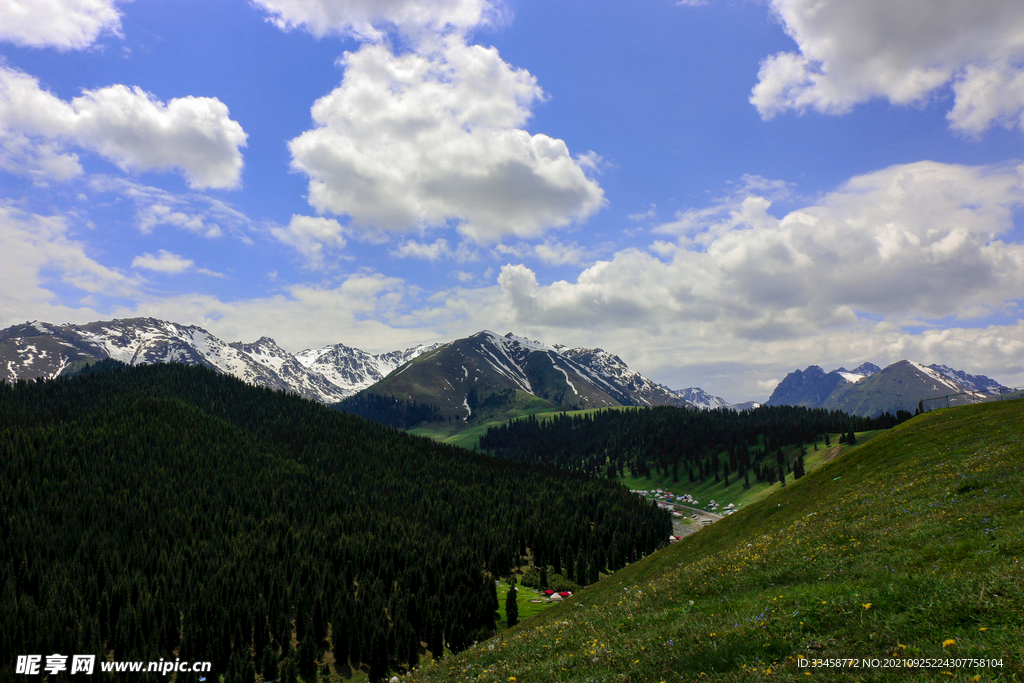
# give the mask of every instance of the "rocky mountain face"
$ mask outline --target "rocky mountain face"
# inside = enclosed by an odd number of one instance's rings
[[[549,406],[579,409],[619,406],[646,406],[667,405],[704,408],[732,408],[725,401],[696,388],[676,391],[654,382],[628,367],[620,358],[601,349],[571,348],[560,345],[552,346],[509,333],[501,336],[489,331],[484,331],[423,354],[366,391],[439,406],[444,415],[468,420],[482,411],[505,409],[532,397],[546,402]]]
[[[451,407],[452,414],[464,416],[500,391],[519,391],[564,407],[639,406],[669,405],[710,409],[731,408],[730,404],[697,388],[676,391],[654,382],[629,368],[619,357],[603,350],[552,346],[510,334],[503,337],[487,331],[445,344],[423,345],[376,355],[341,343],[291,354],[267,336],[250,343],[223,341],[202,328],[149,318],[132,318],[78,325],[31,322],[0,330],[0,376],[7,381],[55,377],[85,363],[109,357],[132,365],[171,362],[205,365],[258,386],[288,391],[324,403],[334,403],[372,386],[373,391]]]
[[[377,355],[340,345],[290,354],[266,336],[251,343],[226,343],[202,328],[148,318],[133,318],[77,325],[57,325],[35,322],[12,326],[0,332],[0,371],[6,381],[55,377],[71,368],[90,361],[111,358],[133,365],[172,362],[205,365],[254,385],[287,391],[324,403],[337,402],[376,382],[400,365],[431,347],[424,346]]]
[[[820,367],[813,365],[804,370],[791,372],[776,388],[766,405],[799,405],[814,408],[838,409],[852,414],[871,415],[899,410],[914,411],[922,400],[966,392],[992,392],[1007,388],[983,375],[973,375],[941,365],[926,366],[915,361],[903,360],[882,369],[867,362],[850,372],[842,368],[826,373]]]

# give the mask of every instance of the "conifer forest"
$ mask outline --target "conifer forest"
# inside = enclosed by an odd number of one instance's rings
[[[226,682],[285,679],[317,667],[329,651],[337,667],[364,668],[372,682],[417,664],[423,655],[460,651],[494,633],[498,603],[494,580],[526,565],[572,567],[572,576],[589,577],[620,568],[665,544],[672,526],[668,515],[605,477],[493,457],[429,441],[292,396],[254,387],[200,366],[164,365],[129,367],[105,360],[72,377],[0,386],[0,679],[7,679],[18,654],[94,654],[105,660],[209,660]],[[132,680],[168,680],[151,674],[132,674]]]

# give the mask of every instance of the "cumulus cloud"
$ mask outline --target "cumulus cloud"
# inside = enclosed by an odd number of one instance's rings
[[[288,225],[283,227],[271,227],[271,234],[279,241],[295,249],[305,258],[308,266],[312,268],[322,268],[325,264],[325,251],[340,251],[346,244],[343,227],[334,219],[297,215],[293,215]]]
[[[543,93],[532,74],[504,63],[496,49],[466,44],[457,36],[447,36],[428,54],[410,53],[395,55],[386,45],[367,45],[343,58],[346,72],[341,86],[316,102],[311,111],[317,126],[291,141],[292,166],[309,176],[309,201],[318,212],[350,217],[353,229],[403,232],[455,225],[460,233],[480,243],[495,242],[506,236],[535,237],[550,229],[585,220],[605,204],[603,191],[571,154],[563,141],[541,134],[532,135],[522,128]]]
[[[977,135],[996,122],[1011,125],[1019,122],[1024,103],[1024,5],[1016,0],[934,0],[924,5],[916,0],[862,0],[854,3],[840,0],[770,0],[773,11],[798,46],[799,52],[780,52],[763,60],[750,100],[766,120],[785,110],[811,110],[834,114],[848,112],[854,105],[880,96],[897,105],[922,101],[940,88],[952,83],[956,103],[948,116],[954,129]]]
[[[121,23],[115,0],[0,0],[0,40],[27,47],[54,47],[60,50],[84,49],[93,44],[103,32],[120,35]]]
[[[303,29],[318,37],[332,34],[353,36],[365,40],[380,40],[384,35],[384,28],[393,27],[407,31],[425,28],[435,31],[464,30],[500,19],[504,14],[499,4],[484,0],[255,0],[255,4],[267,12],[269,20],[283,30]]]
[[[166,104],[140,89],[118,84],[86,92],[67,102],[42,89],[37,79],[25,73],[0,65],[0,142],[4,147],[4,168],[38,174],[49,171],[53,179],[66,179],[82,172],[77,157],[63,152],[65,146],[77,146],[95,151],[124,170],[151,171],[178,169],[193,188],[229,188],[238,186],[243,163],[239,148],[245,146],[247,136],[237,122],[230,119],[227,107],[216,98],[190,97],[172,99]]]

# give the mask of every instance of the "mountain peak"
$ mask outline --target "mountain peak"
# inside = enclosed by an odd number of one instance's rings
[[[891,364],[883,369],[866,362],[849,372],[842,368],[827,374],[797,370],[789,374],[776,388],[767,405],[801,405],[813,408],[839,409],[852,414],[873,415],[886,411],[894,413],[898,410],[914,411],[921,400],[959,393],[984,392],[996,391],[1005,387],[985,376],[976,376],[941,365],[928,366],[916,361],[904,359]]]

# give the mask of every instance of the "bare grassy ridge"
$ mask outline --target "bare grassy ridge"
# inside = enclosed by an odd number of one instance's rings
[[[632,682],[789,680],[900,681],[933,680],[1024,680],[1024,400],[935,411],[914,419],[835,459],[774,495],[585,589],[569,600],[459,655],[432,663],[410,676],[415,681],[491,681],[518,683],[556,681]],[[799,658],[816,659],[997,659],[1003,667],[954,665],[896,671],[864,667],[841,669],[797,667]]]

